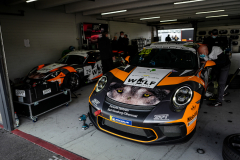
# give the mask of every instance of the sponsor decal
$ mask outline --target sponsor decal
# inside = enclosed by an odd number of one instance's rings
[[[197,116],[195,116],[195,118],[191,120],[188,124],[188,127],[194,123],[192,122],[195,122],[197,118]]]
[[[191,110],[195,110],[196,109],[196,105],[193,105],[191,108]]]
[[[84,73],[84,76],[89,76],[88,79],[89,80],[91,80],[96,77],[100,75],[101,73],[102,75],[102,65],[101,61],[102,60],[98,61],[94,64],[93,68],[91,65],[87,66],[86,65],[83,69]]]
[[[94,99],[91,101],[94,106],[97,107],[98,103],[99,104],[101,103],[96,99]]]
[[[66,66],[66,64],[62,64],[55,63],[48,65],[37,71],[37,73],[46,73],[54,69],[61,67]]]
[[[17,90],[16,88],[15,92],[16,96],[22,97],[26,97],[25,90]]]
[[[116,122],[128,125],[132,125],[132,121],[127,120],[115,117],[114,117],[110,115],[110,120]]]
[[[173,70],[165,69],[153,69],[142,67],[137,67],[128,77],[125,81],[124,84],[127,85],[143,87],[149,88],[153,88],[168,74]]]
[[[43,95],[45,95],[51,93],[51,88],[48,89],[44,90],[43,91]]]
[[[189,122],[193,120],[196,115],[197,117],[198,112],[197,111],[190,117],[188,117],[187,121]]]
[[[107,111],[115,113],[122,115],[123,115],[136,118],[139,116],[137,115],[136,115],[128,113],[130,111],[128,109],[116,106],[112,105],[110,105],[108,109],[107,110]]]
[[[154,115],[154,118],[152,119],[157,120],[170,120],[168,119],[169,115],[170,114],[160,114],[158,115]]]

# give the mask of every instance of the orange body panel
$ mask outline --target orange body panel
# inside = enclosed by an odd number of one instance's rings
[[[122,81],[125,81],[126,79],[135,68],[131,71],[128,73],[118,69],[119,68],[116,68],[110,71],[114,76]]]
[[[76,72],[76,71],[73,67],[69,66],[64,66],[66,67],[61,67],[65,69],[66,69],[70,72]]]
[[[45,65],[43,64],[41,65],[39,65],[37,69],[38,70],[42,69]]]
[[[188,127],[188,123],[192,121],[193,120],[195,119],[198,114],[199,106],[200,104],[195,103],[197,102],[201,99],[201,95],[198,93],[194,91],[194,95],[192,100],[191,102],[187,107],[183,116],[182,119],[181,119],[174,121],[168,122],[166,123],[171,123],[184,122],[187,128],[187,135],[191,133],[195,127],[196,125],[197,119],[190,125]]]
[[[157,86],[171,85],[175,85],[186,81],[194,81],[201,84],[205,87],[205,84],[202,79],[197,77],[198,76],[194,76],[180,77],[168,77],[170,74],[164,78]]]
[[[57,77],[47,80],[50,82],[53,82],[58,81],[60,86],[61,86],[63,82],[66,75],[65,74],[61,72]]]
[[[100,78],[103,74],[101,74],[93,78],[94,79]]]

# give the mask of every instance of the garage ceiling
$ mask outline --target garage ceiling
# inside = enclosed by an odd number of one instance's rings
[[[238,8],[240,4],[240,0],[175,0],[113,0],[39,0],[30,3],[35,3],[36,9],[45,9],[62,5],[65,5],[65,11],[70,14],[75,13],[81,13],[85,16],[95,16],[99,19],[107,20],[133,22],[140,23],[157,24],[176,23],[190,21],[210,21],[213,19],[219,19],[240,18],[240,11]],[[8,0],[7,3],[9,5],[15,5],[21,3],[25,3],[27,0]],[[128,10],[125,12],[123,12],[112,14],[101,15],[101,13],[112,12],[121,10]],[[177,19],[177,22],[170,22],[160,23],[160,21],[167,20],[171,20],[173,19]],[[148,18],[151,17],[161,17],[159,18],[143,20],[141,22],[140,18]],[[186,2],[193,1],[197,2],[178,4],[174,4],[175,2]],[[223,17],[205,18],[211,16],[218,16],[221,15],[229,15]],[[212,10],[213,12],[201,14],[195,14],[198,12],[207,12]],[[216,11],[223,10],[220,12]]]

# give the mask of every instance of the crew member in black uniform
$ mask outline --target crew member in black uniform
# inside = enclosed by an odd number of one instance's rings
[[[224,91],[231,63],[228,56],[225,54],[223,52],[221,48],[217,46],[207,46],[203,45],[199,47],[198,52],[200,56],[200,58],[204,59],[205,61],[210,60],[214,61],[216,64],[213,68],[214,71],[217,76],[218,82],[218,96],[217,100],[207,105],[212,106],[222,106],[222,101],[224,93]]]
[[[205,39],[204,38],[203,44],[205,44],[209,46],[218,46],[224,51],[228,46],[228,42],[226,37],[219,37],[218,35],[218,31],[217,29],[213,29],[211,33],[211,36],[210,36]]]
[[[124,36],[124,32],[122,31],[121,30],[120,35],[118,41],[118,48],[119,46],[118,50],[120,51],[124,51],[124,43],[125,41]]]
[[[102,35],[102,38],[99,39],[99,47],[100,53],[103,69],[103,74],[107,73],[108,72],[113,69],[114,65],[113,67],[113,61],[115,58],[112,52],[111,47],[111,43],[109,38],[108,37],[108,32],[104,32]]]

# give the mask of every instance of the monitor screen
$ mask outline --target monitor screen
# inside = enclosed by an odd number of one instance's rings
[[[158,34],[159,40],[160,42],[173,41],[180,41],[193,42],[194,28],[185,28],[183,29],[174,29],[162,30],[158,30]],[[167,38],[168,36],[169,34],[169,38]]]

